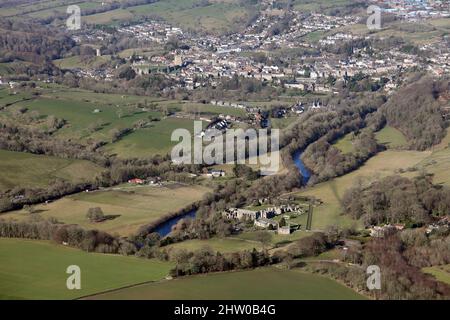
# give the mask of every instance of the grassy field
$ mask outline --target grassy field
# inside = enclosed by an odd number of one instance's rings
[[[89,68],[97,68],[110,60],[110,56],[108,55],[97,57],[97,56],[87,59],[82,59],[81,56],[76,56],[60,59],[54,60],[53,62],[58,68],[65,69],[71,69],[78,68],[82,69]]]
[[[170,250],[173,249],[185,249],[189,251],[194,251],[200,249],[204,247],[209,247],[214,251],[218,251],[223,253],[228,252],[235,252],[244,250],[261,249],[262,247],[261,243],[253,241],[249,241],[235,238],[213,238],[206,240],[189,240],[170,245],[165,247]]]
[[[296,231],[289,235],[281,235],[274,233],[276,232],[271,233],[271,238],[268,247],[273,247],[279,243],[282,242],[289,242],[297,240],[308,236],[312,234],[310,232],[300,231]],[[248,231],[232,237],[234,238],[248,241],[257,242],[258,242],[258,232],[250,231]]]
[[[177,110],[198,115],[227,115],[239,117],[245,117],[247,113],[244,109],[241,109],[229,107],[216,106],[211,104],[206,104],[187,102],[186,102],[173,105],[177,108]]]
[[[6,89],[4,88],[0,88],[0,107],[1,107],[12,104],[31,98],[31,94],[30,94],[26,92],[20,92],[16,94],[12,94],[13,90]],[[0,66],[0,70],[2,68],[1,64]]]
[[[89,253],[76,249],[53,244],[49,242],[29,240],[9,239],[0,238],[0,300],[5,299],[70,299],[144,282],[161,280],[168,274],[172,264],[155,260],[148,260],[125,256]],[[81,290],[67,290],[66,281],[69,276],[66,272],[67,266],[76,265],[81,268]]]
[[[196,0],[166,0],[148,4],[129,7],[125,9],[118,9],[102,13],[87,16],[83,17],[85,22],[91,24],[113,24],[121,21],[130,20],[136,17],[140,17],[159,16],[172,24],[180,26],[186,29],[220,32],[230,30],[233,26],[235,19],[245,16],[245,12],[238,4],[236,0],[220,1],[210,1],[210,4],[206,6],[198,6]]]
[[[84,138],[110,139],[109,131],[114,128],[126,128],[132,127],[133,123],[141,119],[146,119],[150,115],[156,117],[162,116],[157,112],[141,112],[134,108],[121,104],[119,107],[89,102],[55,98],[41,98],[32,101],[20,102],[14,108],[22,106],[27,108],[32,111],[37,111],[42,117],[52,115],[60,119],[64,119],[68,122],[62,129],[58,130],[58,135],[75,139]],[[96,131],[90,129],[95,124],[100,128]],[[101,112],[97,113],[93,112],[97,109]]]
[[[49,185],[54,179],[63,179],[72,182],[90,181],[103,170],[102,168],[89,161],[65,159],[55,157],[18,152],[0,150],[0,191],[7,189],[11,189],[15,187],[44,187]]]
[[[333,145],[337,148],[343,153],[351,153],[355,151],[352,140],[353,140],[354,136],[354,133],[350,133],[337,140]]]
[[[330,225],[336,225],[345,227],[349,227],[353,225],[360,226],[359,222],[353,220],[347,216],[342,215],[341,204],[341,200],[346,190],[359,180],[368,181],[397,173],[401,169],[406,169],[414,166],[419,163],[432,153],[431,152],[403,151],[388,150],[384,152],[380,153],[369,160],[359,169],[348,174],[317,185],[300,192],[298,195],[315,197],[324,203],[315,207],[313,216],[312,225],[312,229],[322,229]]]
[[[434,178],[433,182],[436,184],[441,184],[450,187],[450,129],[448,129],[447,136],[443,139],[441,143],[430,150],[433,152],[416,166],[420,169],[424,169],[428,173],[434,174]]]
[[[327,300],[344,299],[365,299],[362,296],[330,279],[317,275],[302,272],[295,270],[280,270],[273,268],[266,268],[249,271],[214,274],[203,276],[194,276],[146,285],[141,285],[91,297],[90,299],[168,299],[182,300],[203,299],[243,300],[247,299],[264,300],[289,300],[322,299]]]
[[[163,100],[150,97],[130,96],[111,94],[100,94],[79,90],[73,90],[57,87],[42,88],[42,96],[28,101],[21,101],[27,97],[21,94],[10,96],[6,90],[0,90],[0,104],[18,101],[15,105],[8,108],[0,116],[9,117],[16,113],[19,108],[26,108],[31,112],[37,112],[44,126],[46,117],[52,115],[60,119],[66,120],[66,125],[55,133],[56,136],[78,140],[84,142],[88,139],[102,140],[110,144],[104,147],[105,151],[123,158],[128,157],[148,157],[158,154],[163,155],[170,152],[173,146],[179,142],[171,142],[171,134],[175,129],[184,128],[193,131],[193,121],[185,118],[165,117],[162,112],[158,111],[164,108],[172,112],[178,111],[191,113],[195,111],[203,115],[207,114],[212,115],[226,114],[244,116],[243,110],[230,109],[207,105],[181,102],[176,100]],[[133,128],[138,121],[143,121],[147,123],[144,128],[134,129],[131,133],[112,143],[112,129]],[[155,119],[160,121],[150,121],[150,118]]]
[[[399,148],[407,145],[407,141],[405,137],[402,132],[401,132],[395,128],[389,126],[385,126],[384,128],[376,133],[376,138],[378,142],[379,143],[385,145],[387,148],[392,149]]]
[[[328,9],[335,9],[346,6],[352,4],[352,0],[335,0],[331,1],[327,0],[294,0],[292,2],[296,10],[305,11],[321,12],[322,11]]]
[[[450,266],[449,264],[447,265],[439,266],[427,267],[422,269],[423,272],[433,275],[437,280],[445,283],[449,285],[450,285]]]
[[[54,217],[60,221],[69,224],[77,224],[89,229],[97,229],[125,236],[137,231],[140,226],[150,223],[170,213],[179,211],[194,202],[200,200],[209,189],[199,186],[185,186],[174,184],[166,187],[138,186],[125,186],[121,188],[115,188],[108,191],[99,191],[88,193],[81,193],[64,198],[49,204],[37,205],[36,209],[43,218]],[[115,216],[115,218],[97,223],[89,221],[86,217],[88,208],[100,207],[106,215]],[[29,218],[29,214],[21,210],[1,215],[0,217],[21,220]]]
[[[194,124],[193,120],[178,118],[167,118],[161,121],[154,122],[151,127],[138,130],[126,136],[117,142],[106,146],[105,150],[110,153],[115,154],[122,158],[131,157],[148,157],[157,154],[163,155],[171,152],[173,147],[180,142],[176,141],[174,143],[171,139],[172,132],[177,129],[187,129],[192,133],[194,128]]]

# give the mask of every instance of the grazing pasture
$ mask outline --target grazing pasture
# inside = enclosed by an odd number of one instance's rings
[[[161,280],[168,275],[169,270],[173,267],[171,263],[116,255],[89,253],[76,249],[53,244],[47,241],[42,241],[0,238],[0,300],[9,299],[72,299],[96,293],[145,282]],[[81,270],[81,290],[67,290],[66,281],[69,276],[66,272],[69,265],[78,265]]]
[[[262,248],[261,243],[254,241],[249,241],[241,239],[235,238],[212,238],[205,240],[189,240],[177,243],[164,247],[169,250],[178,249],[185,249],[189,251],[195,251],[202,248],[206,247],[211,248],[214,252],[218,251],[222,253],[229,252],[236,252],[246,250],[253,250],[254,248],[258,250]]]
[[[90,181],[97,175],[101,173],[102,168],[91,162],[83,160],[64,159],[60,158],[42,155],[36,155],[28,153],[0,150],[0,191],[11,189],[15,187],[47,187],[53,180],[60,179],[75,183],[86,181]]]
[[[137,130],[127,135],[115,143],[108,145],[104,148],[108,153],[115,154],[122,158],[132,157],[141,158],[149,157],[158,154],[162,155],[169,154],[178,141],[171,141],[171,134],[177,129],[186,129],[193,133],[194,125],[194,120],[178,118],[165,118],[164,120],[155,122],[152,123],[151,127]]]
[[[90,297],[87,299],[141,299],[145,300],[162,299],[187,300],[204,299],[239,300],[251,299],[260,300],[312,300],[316,299],[327,300],[344,299],[342,300],[365,299],[361,295],[329,278],[296,270],[281,270],[274,268],[263,268],[250,271],[232,272],[205,275],[191,276],[183,278],[155,283],[140,285]]]
[[[354,152],[355,150],[354,146],[352,141],[354,137],[354,133],[350,133],[337,140],[334,144],[334,146],[340,150],[343,154],[350,153]]]
[[[390,149],[394,149],[406,146],[407,145],[407,141],[405,136],[404,136],[402,132],[395,128],[390,126],[385,126],[385,127],[376,133],[376,138],[379,144],[385,145],[386,147]]]
[[[124,186],[101,191],[85,192],[65,197],[52,203],[37,205],[36,209],[43,218],[53,217],[67,224],[77,224],[87,229],[96,229],[118,234],[122,236],[127,236],[137,231],[141,226],[155,221],[170,213],[176,212],[201,199],[209,189],[201,186],[186,186],[175,184],[164,187],[156,186]],[[100,207],[104,214],[110,218],[101,222],[90,222],[86,216],[89,208]],[[22,210],[1,215],[3,218],[21,220],[26,219],[31,215]]]

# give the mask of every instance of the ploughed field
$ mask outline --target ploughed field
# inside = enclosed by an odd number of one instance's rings
[[[53,244],[47,241],[25,240],[0,238],[0,300],[7,299],[72,299],[96,293],[140,283],[160,280],[167,276],[173,265],[167,262],[114,255],[89,253],[76,249]],[[78,265],[81,270],[81,290],[67,290],[66,281],[70,274],[66,273],[67,267],[71,265]]]
[[[131,287],[89,297],[88,299],[171,299],[183,300],[196,299],[230,299],[242,300],[246,299],[265,300],[280,300],[321,299],[332,300],[343,299],[347,300],[365,299],[361,295],[329,278],[296,270],[282,270],[275,268],[263,268],[250,271],[231,272],[214,274],[193,276]]]

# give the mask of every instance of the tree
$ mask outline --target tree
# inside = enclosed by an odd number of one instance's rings
[[[34,206],[30,205],[24,205],[23,208],[24,210],[30,214],[36,213],[34,212],[36,211]]]
[[[282,217],[279,222],[279,227],[283,227],[286,226],[287,222],[286,224],[286,221],[284,217]]]
[[[89,208],[86,217],[92,222],[98,222],[103,220],[104,219],[104,215],[102,209],[98,207],[94,207],[96,208]]]

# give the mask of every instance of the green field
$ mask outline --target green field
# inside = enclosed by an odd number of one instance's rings
[[[113,94],[101,94],[89,92],[82,90],[73,90],[57,87],[43,88],[41,97],[26,101],[22,101],[25,96],[21,95],[10,95],[4,90],[0,91],[0,103],[19,102],[0,113],[0,117],[9,118],[18,113],[18,109],[25,107],[30,112],[37,112],[40,119],[32,125],[40,125],[45,130],[45,118],[51,115],[66,121],[65,125],[55,133],[55,136],[73,139],[85,142],[89,139],[101,140],[109,144],[102,148],[107,152],[123,158],[136,157],[149,157],[157,154],[164,155],[170,152],[173,146],[179,142],[171,142],[172,132],[176,129],[183,128],[193,132],[193,120],[179,117],[164,117],[162,109],[173,112],[186,112],[192,115],[212,115],[227,114],[239,116],[244,116],[244,111],[231,108],[223,108],[209,105],[190,103],[185,103],[175,100],[165,100],[149,97],[129,96]],[[112,143],[112,130],[130,128],[131,132]],[[144,128],[133,128],[138,121],[146,123]],[[202,124],[206,127],[206,121]]]
[[[385,126],[384,128],[376,133],[376,138],[379,144],[385,145],[386,147],[390,149],[394,149],[406,146],[407,145],[407,141],[405,136],[404,136],[402,132],[401,132],[395,128],[389,126]]]
[[[227,115],[239,117],[245,117],[247,113],[244,109],[241,109],[229,107],[217,106],[210,104],[193,103],[189,102],[187,102],[180,104],[173,105],[180,111],[197,115]]]
[[[126,136],[117,142],[106,146],[104,149],[109,153],[115,154],[122,158],[133,157],[139,158],[152,156],[156,154],[164,155],[169,154],[174,146],[180,142],[176,141],[171,141],[171,136],[174,130],[179,129],[188,129],[192,134],[194,127],[194,121],[192,120],[179,118],[168,118],[157,122],[153,122],[151,127],[138,130]]]
[[[272,249],[280,243],[288,244],[288,243],[311,235],[311,232],[301,231],[296,231],[288,235],[280,235],[274,232],[271,232],[270,244],[266,247]],[[247,231],[232,237],[236,239],[244,240],[253,242],[258,243],[258,232],[252,231]]]
[[[337,148],[343,153],[345,154],[347,153],[351,153],[355,151],[353,144],[354,133],[350,133],[337,140],[333,145]]]
[[[53,62],[58,68],[65,69],[70,69],[79,68],[83,69],[88,68],[98,68],[102,65],[110,61],[110,56],[106,55],[97,57],[97,56],[85,59],[80,56],[76,56],[60,59],[54,60]]]
[[[235,252],[245,250],[251,250],[254,248],[259,249],[263,248],[260,242],[250,241],[234,238],[212,238],[205,240],[196,240],[198,239],[184,241],[164,247],[169,250],[176,249],[185,249],[189,251],[195,251],[205,247],[209,247],[214,251],[218,251],[222,253],[229,252]]]
[[[83,17],[85,22],[91,24],[114,24],[121,21],[130,20],[136,17],[141,17],[158,16],[164,19],[168,22],[186,29],[190,29],[217,32],[221,32],[229,30],[233,27],[235,19],[245,16],[245,11],[238,4],[236,0],[218,1],[210,1],[210,4],[206,6],[198,6],[196,0],[167,0],[160,1],[150,4],[134,6],[124,9],[118,9],[102,13],[87,16]]]
[[[199,186],[185,186],[174,184],[166,187],[152,186],[124,186],[120,188],[114,188],[108,191],[98,191],[87,193],[81,193],[66,197],[49,204],[36,205],[36,209],[43,218],[54,217],[67,224],[77,224],[89,229],[97,229],[126,236],[136,232],[140,226],[150,223],[170,213],[176,212],[201,199],[209,189]],[[88,208],[100,207],[105,214],[116,218],[97,223],[89,221],[86,217]],[[22,210],[1,215],[0,217],[21,220],[26,219],[31,215]]]
[[[102,168],[89,161],[80,160],[64,159],[55,157],[19,152],[15,152],[0,150],[0,191],[17,187],[45,187],[56,179],[60,179],[75,183],[86,181],[90,181],[97,175],[101,173]]]
[[[12,94],[15,90],[13,89],[9,90],[11,89],[0,88],[0,107],[1,107],[12,104],[31,98],[31,94],[30,94],[26,92],[19,92],[16,94]],[[0,73],[2,69],[2,68],[6,68],[3,63],[3,65],[0,65]]]
[[[327,0],[293,0],[292,2],[296,10],[305,11],[321,12],[322,11],[328,9],[335,9],[346,6],[352,4],[352,0],[335,0],[331,1]]]
[[[437,266],[423,268],[422,271],[429,274],[433,275],[437,280],[445,283],[449,285],[450,285],[450,264],[447,265]]]
[[[166,262],[113,255],[89,253],[76,249],[62,246],[43,241],[8,239],[0,238],[0,300],[5,299],[70,299],[140,283],[160,280],[167,276],[172,265]],[[81,290],[67,290],[66,281],[69,276],[66,272],[67,266],[76,265],[81,268]]]
[[[149,116],[159,117],[161,114],[157,112],[142,112],[130,106],[124,105],[119,105],[119,107],[89,102],[55,98],[41,98],[31,101],[21,102],[12,108],[25,107],[32,111],[38,111],[41,117],[52,115],[60,119],[64,119],[68,122],[57,134],[62,136],[76,139],[89,137],[110,140],[109,131],[114,128],[127,128],[132,127],[133,123],[141,119],[145,119]],[[97,124],[99,128],[96,132],[91,127]],[[93,112],[97,109],[101,112],[97,113]]]
[[[333,300],[340,299],[344,300],[365,299],[361,295],[328,278],[295,270],[281,270],[274,268],[264,268],[251,271],[236,272],[194,276],[151,284],[136,286],[94,296],[88,299],[172,299],[179,300],[208,299],[239,300],[251,299],[258,300],[312,300],[316,299],[327,300]]]
[[[416,166],[420,169],[424,169],[428,173],[434,174],[434,178],[433,182],[436,184],[441,184],[450,187],[450,129],[447,129],[447,136],[443,139],[439,145],[435,146],[431,149],[431,154]]]

